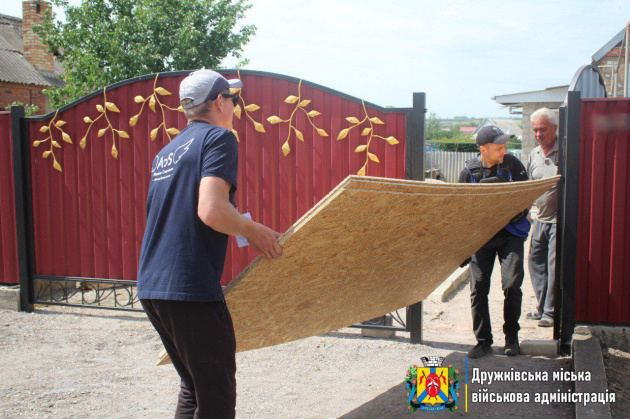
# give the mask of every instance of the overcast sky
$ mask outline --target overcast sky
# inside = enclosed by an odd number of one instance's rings
[[[252,0],[253,6],[243,23],[257,25],[257,33],[245,49],[244,56],[250,59],[249,69],[281,73],[324,85],[383,106],[411,106],[412,92],[427,92],[427,109],[441,117],[461,115],[480,117],[507,116],[508,112],[490,98],[497,95],[542,89],[546,87],[568,84],[579,66],[591,63],[591,55],[625,26],[630,17],[630,0],[530,1],[318,0]],[[4,0],[0,13],[21,17],[21,0]],[[233,66],[234,60],[226,60],[225,66]]]

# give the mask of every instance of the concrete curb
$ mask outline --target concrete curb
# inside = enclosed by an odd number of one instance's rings
[[[600,342],[597,338],[590,335],[575,335],[572,344],[572,354],[573,368],[576,373],[589,371],[591,374],[591,381],[576,381],[574,393],[606,393],[607,389],[607,381]],[[579,402],[575,404],[575,416],[577,419],[584,418],[593,418],[604,419],[611,418],[610,404],[594,403],[585,404]]]
[[[526,355],[535,356],[556,357],[558,354],[558,342],[554,340],[525,340],[520,343],[521,354]]]
[[[463,283],[469,280],[469,267],[467,266],[464,268],[459,268],[452,273],[434,292],[441,302],[445,302]]]
[[[7,286],[0,286],[0,309],[15,311],[19,311],[20,307],[20,289],[19,285],[11,285]]]

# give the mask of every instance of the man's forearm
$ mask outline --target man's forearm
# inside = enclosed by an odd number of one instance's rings
[[[205,215],[204,213],[202,218],[200,215],[201,220],[207,225],[216,231],[230,235],[234,235],[247,236],[249,231],[253,227],[253,222],[239,213],[228,201],[220,200],[215,200],[210,207]]]

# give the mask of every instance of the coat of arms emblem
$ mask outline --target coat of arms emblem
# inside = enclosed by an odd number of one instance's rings
[[[424,367],[411,366],[406,377],[406,382],[408,402],[409,409],[413,411],[420,409],[426,411],[440,411],[446,409],[453,411],[457,409],[459,393],[459,371],[451,365],[447,367],[442,367],[443,357],[430,356],[432,357],[421,357]]]

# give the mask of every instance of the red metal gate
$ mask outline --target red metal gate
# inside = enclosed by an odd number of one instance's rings
[[[13,176],[13,162],[12,158],[13,150],[11,142],[12,138],[11,127],[11,116],[10,112],[0,112],[0,227],[0,283],[13,284],[17,284],[19,280],[18,275],[18,266],[16,228]]]
[[[178,109],[178,85],[188,72],[144,76],[109,86],[47,116],[28,118],[27,136],[30,148],[35,276],[135,280],[139,253],[145,225],[145,209],[152,158],[186,123]],[[405,179],[414,165],[417,179],[421,178],[424,103],[414,95],[415,108],[383,108],[315,84],[276,74],[247,71],[225,71],[226,77],[241,77],[245,86],[240,93],[240,119],[234,118],[239,143],[239,187],[235,198],[241,212],[250,212],[254,219],[283,232],[349,174],[362,174]],[[257,256],[250,248],[239,249],[231,239],[222,284],[226,284]],[[416,143],[414,154],[408,151]]]
[[[582,103],[579,158],[579,187],[576,256],[577,262],[576,275],[575,320],[580,321],[625,324],[630,323],[630,98],[618,99],[584,99]]]

